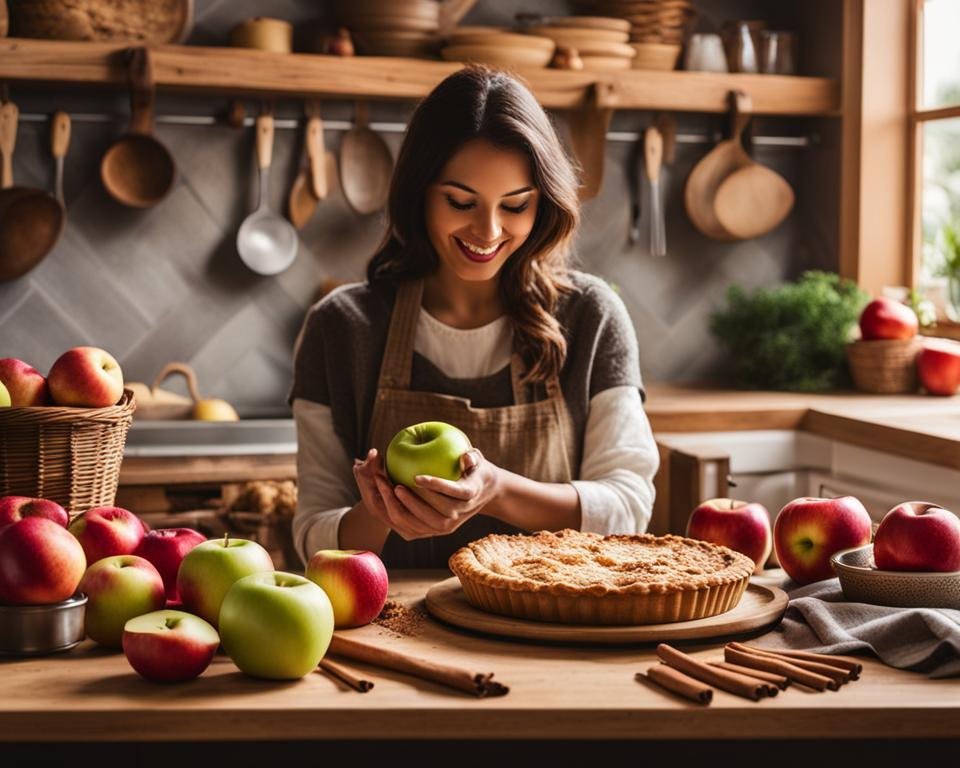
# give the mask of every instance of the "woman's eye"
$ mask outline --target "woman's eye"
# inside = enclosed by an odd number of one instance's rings
[[[448,204],[452,207],[457,210],[468,210],[474,207],[476,203],[461,203],[456,200],[451,196],[447,195],[446,197]]]
[[[502,205],[502,208],[508,212],[514,214],[519,214],[523,212],[527,209],[529,205],[529,201],[526,201],[518,206],[514,206]]]

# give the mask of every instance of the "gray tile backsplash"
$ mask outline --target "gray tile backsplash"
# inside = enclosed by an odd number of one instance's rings
[[[0,284],[0,352],[46,369],[61,351],[78,343],[102,346],[118,356],[128,380],[151,380],[167,360],[186,360],[197,369],[203,394],[228,398],[244,411],[282,410],[290,378],[292,345],[301,321],[324,279],[362,279],[366,261],[382,235],[383,216],[357,216],[334,189],[302,232],[297,260],[289,270],[273,278],[249,273],[235,252],[236,230],[257,196],[252,129],[161,124],[156,132],[175,157],[180,175],[170,195],[153,209],[137,212],[114,203],[99,181],[99,159],[125,121],[114,124],[74,123],[72,143],[66,166],[67,227],[55,250],[33,271],[17,281]],[[616,283],[637,328],[645,379],[687,381],[717,374],[721,354],[708,329],[708,317],[733,281],[749,286],[770,285],[812,266],[836,264],[836,215],[828,193],[820,196],[821,170],[836,167],[837,148],[760,149],[756,158],[782,172],[798,192],[798,208],[778,230],[750,243],[718,244],[704,239],[687,221],[682,204],[683,182],[708,146],[679,145],[675,162],[663,172],[669,256],[656,261],[628,243],[632,179],[636,166],[636,146],[612,142],[608,146],[604,186],[600,196],[586,204],[576,252],[580,267]],[[313,1],[197,0],[193,43],[223,44],[233,23],[253,15],[273,15],[305,23],[331,4]],[[23,112],[105,112],[126,116],[126,101],[119,93],[15,87],[11,93]],[[19,184],[46,186],[53,180],[44,123],[20,122],[14,173]],[[298,131],[277,130],[269,201],[276,210],[284,210],[286,195],[301,163],[301,138]],[[157,113],[210,114],[224,109],[227,98],[160,94]],[[506,23],[531,4],[482,0],[466,22]],[[678,117],[683,132],[715,131],[722,127],[721,117],[682,115]],[[373,120],[405,121],[412,105],[380,103],[371,105]],[[615,115],[614,129],[635,131],[650,123],[650,113],[627,112]],[[757,129],[777,133],[819,131],[819,121],[796,120]],[[350,119],[350,103],[324,103],[326,119]],[[569,11],[567,2],[555,0],[535,4],[547,13]],[[283,101],[276,106],[279,116],[298,116],[299,105]],[[324,143],[336,154],[341,136],[328,130]],[[387,135],[394,155],[402,137]],[[170,388],[183,392],[181,382],[170,382]]]

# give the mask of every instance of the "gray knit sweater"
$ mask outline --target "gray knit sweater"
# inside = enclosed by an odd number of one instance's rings
[[[335,432],[350,455],[359,458],[367,452],[366,442],[391,313],[396,294],[395,285],[356,283],[339,287],[309,309],[295,347],[294,378],[288,402],[301,398],[330,406]],[[637,386],[643,396],[636,336],[626,309],[618,295],[601,278],[574,270],[569,275],[575,291],[561,297],[556,314],[568,344],[567,357],[560,375],[561,388],[572,418],[578,445],[574,475],[578,474],[590,399],[600,392],[615,386]],[[414,353],[410,388],[469,398],[474,408],[499,407],[513,403],[509,366],[490,376],[474,379],[451,379],[419,353]]]

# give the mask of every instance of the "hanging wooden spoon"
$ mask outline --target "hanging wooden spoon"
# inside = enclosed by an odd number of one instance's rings
[[[317,206],[328,194],[328,177],[326,172],[322,122],[319,112],[319,105],[315,102],[308,102],[307,110],[308,117],[305,134],[305,161],[295,180],[288,196],[288,218],[298,230],[302,228],[313,214]]]
[[[751,164],[752,160],[743,148],[741,141],[742,132],[751,118],[752,102],[744,92],[735,91],[730,93],[733,123],[733,133],[729,139],[722,141],[695,166],[687,180],[684,192],[685,207],[691,221],[700,232],[715,240],[728,241],[736,238],[720,224],[714,210],[714,203],[717,191],[724,180],[732,173]]]
[[[367,106],[365,102],[357,102],[354,127],[342,137],[340,152],[340,182],[343,195],[352,209],[361,214],[371,214],[383,208],[388,198],[393,166],[393,161],[389,148],[380,136],[369,128]]]

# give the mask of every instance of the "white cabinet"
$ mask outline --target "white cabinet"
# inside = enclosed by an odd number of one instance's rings
[[[893,506],[902,501],[919,500],[934,502],[948,509],[960,510],[960,470],[913,460],[890,453],[875,451],[796,430],[758,430],[754,431],[682,433],[656,433],[657,441],[671,452],[671,457],[697,457],[692,472],[677,498],[670,497],[669,530],[680,533],[694,505],[710,497],[727,496],[763,503],[774,517],[787,502],[796,497],[854,495],[863,502],[874,519],[878,520]]]

